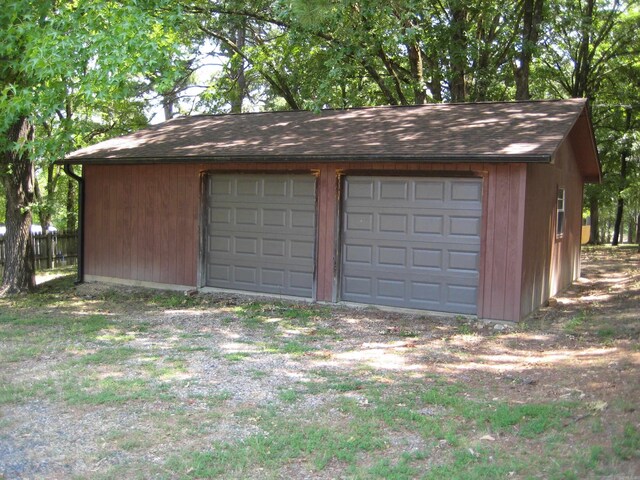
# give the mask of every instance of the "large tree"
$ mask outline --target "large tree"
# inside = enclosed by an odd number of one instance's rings
[[[139,79],[144,79],[169,57],[177,55],[170,25],[175,18],[159,18],[136,4],[102,0],[87,0],[80,2],[58,2],[51,0],[16,0],[0,8],[0,159],[0,176],[6,197],[6,260],[2,278],[2,292],[18,292],[32,289],[35,283],[33,253],[29,234],[35,205],[35,163],[55,161],[80,144],[87,122],[76,122],[75,113],[83,112],[92,119],[110,113],[102,112],[101,107],[112,107],[116,102],[139,97],[145,88]],[[168,74],[167,85],[174,81]],[[165,6],[158,3],[155,8],[160,9]]]

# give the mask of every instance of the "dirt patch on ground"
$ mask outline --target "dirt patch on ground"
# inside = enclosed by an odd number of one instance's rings
[[[464,478],[474,464],[494,468],[482,478],[640,478],[640,404],[640,256],[632,249],[586,249],[583,255],[583,278],[522,324],[508,326],[424,315],[264,301],[229,295],[187,296],[91,283],[66,290],[54,282],[42,289],[38,299],[5,299],[0,306],[7,324],[0,351],[3,359],[0,417],[0,477],[13,478],[427,478],[434,472]],[[492,412],[524,405],[557,405],[570,413],[527,434],[520,419],[498,419]],[[334,445],[346,445],[336,453],[323,443],[308,445],[321,424]],[[281,462],[235,457],[244,450],[259,458],[263,442]],[[220,457],[211,463],[239,462],[232,470],[202,466],[212,453]],[[31,318],[48,333],[44,340],[22,319]],[[276,438],[299,428],[305,435],[278,443]],[[376,433],[360,432],[370,419]],[[540,471],[528,471],[538,461]],[[420,390],[419,401],[411,392]]]

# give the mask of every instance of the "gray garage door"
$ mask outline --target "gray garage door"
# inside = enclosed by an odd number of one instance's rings
[[[361,177],[353,176],[345,179],[342,219],[342,243],[341,298],[346,301],[468,314],[476,313],[482,206],[482,179],[439,178]]]
[[[207,206],[206,282],[208,286],[223,288],[306,297],[312,297],[313,286],[315,227],[315,177],[308,175],[267,175],[211,174],[208,179]]]

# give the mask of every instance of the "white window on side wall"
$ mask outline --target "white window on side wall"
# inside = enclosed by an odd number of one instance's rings
[[[565,210],[566,202],[565,193],[565,189],[559,187],[557,193],[557,207],[556,230],[556,237],[562,237],[564,233],[565,227]]]

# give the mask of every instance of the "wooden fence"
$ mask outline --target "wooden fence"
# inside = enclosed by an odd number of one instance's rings
[[[78,256],[78,241],[77,232],[57,232],[52,234],[42,234],[32,235],[35,255],[35,265],[37,270],[41,270],[76,264]],[[4,267],[6,256],[5,237],[0,235],[0,271]]]

